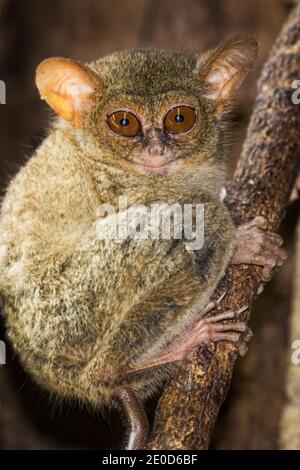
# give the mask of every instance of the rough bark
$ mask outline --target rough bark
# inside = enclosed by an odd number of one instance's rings
[[[270,56],[264,67],[258,85],[258,92],[245,143],[226,201],[237,224],[244,222],[257,215],[262,215],[267,219],[269,230],[277,230],[283,218],[300,161],[300,108],[292,103],[292,82],[299,78],[300,28],[300,4],[292,12],[280,33],[271,51]],[[228,343],[220,343],[201,349],[185,364],[166,386],[156,411],[154,426],[148,449],[207,449],[220,408],[226,397],[230,384],[237,353],[235,347]],[[261,269],[257,267],[230,267],[216,294],[216,299],[224,289],[228,292],[223,303],[223,311],[230,309],[236,310],[243,305],[248,304],[250,309],[241,316],[245,320],[249,319],[251,308],[260,281]]]

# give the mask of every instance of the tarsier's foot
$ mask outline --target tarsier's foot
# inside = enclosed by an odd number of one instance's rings
[[[252,336],[252,332],[245,322],[242,321],[234,322],[235,321],[224,323],[226,320],[230,320],[247,310],[247,306],[240,308],[237,312],[230,311],[207,318],[203,318],[192,327],[190,331],[190,337],[191,345],[186,345],[187,348],[191,347],[191,351],[194,349],[210,342],[227,341],[238,343],[238,350],[240,354],[244,356],[248,349],[247,344],[250,340]],[[187,354],[190,351],[186,351]]]
[[[135,364],[128,373],[130,374],[166,364],[181,361],[185,359],[196,349],[211,342],[225,341],[229,341],[234,343],[238,343],[238,349],[241,355],[245,355],[247,351],[247,342],[251,339],[252,334],[246,323],[242,321],[225,323],[226,320],[232,320],[249,308],[245,306],[235,312],[231,311],[227,312],[207,318],[202,318],[190,327],[169,346],[153,357],[141,362]]]
[[[247,343],[249,342],[252,336],[252,332],[244,321],[223,323],[224,321],[233,319],[238,315],[244,312],[249,307],[245,306],[240,309],[236,313],[231,311],[207,318],[202,318],[185,332],[183,336],[179,338],[170,346],[159,354],[143,363],[138,363],[128,371],[128,374],[136,373],[142,371],[158,366],[183,360],[197,348],[211,342],[228,341],[238,344],[238,351],[243,357],[248,349]],[[127,388],[121,388],[117,395],[123,406],[130,428],[127,450],[139,449],[143,449],[146,443],[148,432],[148,422],[144,410],[132,391]],[[216,303],[220,303],[226,293],[224,293]],[[213,307],[209,309],[215,308],[215,302]]]
[[[274,268],[282,265],[287,257],[287,253],[282,247],[283,241],[280,235],[266,231],[267,225],[266,220],[262,217],[259,216],[254,218],[253,220],[241,226],[237,230],[236,247],[231,262],[233,264],[249,264],[261,266],[263,267],[262,274],[262,280],[266,282],[270,280],[273,274]]]

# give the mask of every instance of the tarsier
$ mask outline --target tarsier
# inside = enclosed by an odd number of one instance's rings
[[[32,157],[10,183],[1,208],[0,243],[0,291],[3,298],[8,335],[24,366],[41,385],[63,397],[73,397],[96,406],[123,404],[132,425],[128,448],[142,448],[147,432],[147,422],[140,402],[148,398],[188,355],[204,343],[226,340],[234,342],[242,353],[250,334],[245,324],[235,318],[238,312],[205,318],[205,314],[211,307],[210,298],[230,262],[261,265],[265,279],[269,278],[274,267],[282,264],[286,256],[280,235],[266,232],[264,219],[259,217],[236,229],[220,197],[227,169],[226,144],[226,119],[232,98],[257,57],[257,42],[247,35],[238,34],[230,37],[217,48],[198,55],[151,50],[135,50],[116,53],[87,65],[63,58],[49,58],[37,67],[36,82],[41,96],[58,115],[52,124],[48,135]],[[126,195],[129,206],[139,203],[148,206],[154,203],[204,204],[204,246],[198,250],[187,250],[184,238],[135,240],[128,238],[120,242],[98,238],[96,229],[100,205],[108,203],[117,209],[120,196]]]

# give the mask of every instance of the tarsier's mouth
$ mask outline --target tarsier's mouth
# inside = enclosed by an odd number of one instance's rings
[[[156,160],[154,161],[142,161],[137,164],[138,167],[141,172],[145,174],[154,175],[165,175],[169,173],[173,170],[175,165],[177,166],[178,162],[173,160],[169,161],[163,160],[158,161]]]
[[[160,175],[164,175],[172,171],[174,167],[178,165],[178,163],[174,157],[173,153],[171,151],[167,151],[162,155],[155,155],[155,156],[147,154],[142,154],[140,160],[134,162],[138,167],[141,172],[145,174]]]

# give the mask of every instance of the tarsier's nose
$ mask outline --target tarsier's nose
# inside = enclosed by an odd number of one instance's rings
[[[155,142],[148,145],[148,151],[149,153],[152,157],[161,156],[165,153],[165,146],[159,142]]]
[[[166,147],[163,142],[161,138],[161,133],[160,129],[156,129],[152,128],[151,129],[147,129],[146,136],[148,140],[147,149],[148,154],[152,157],[160,157],[165,153],[166,149]]]

